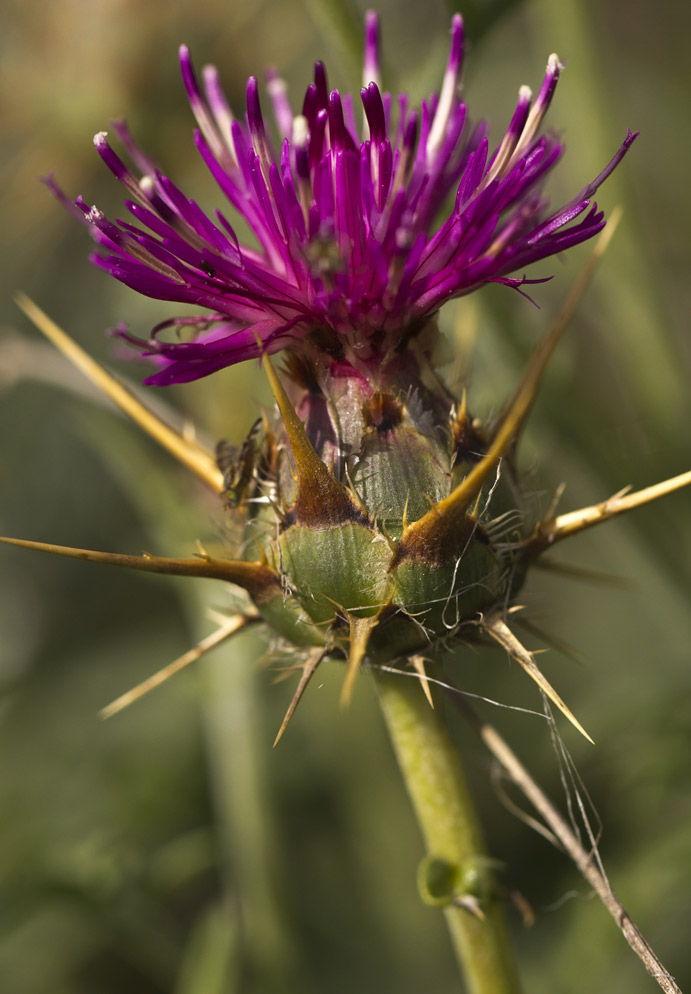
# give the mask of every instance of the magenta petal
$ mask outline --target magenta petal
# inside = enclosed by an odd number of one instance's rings
[[[493,281],[519,290],[524,284],[523,268],[592,238],[606,222],[591,197],[621,161],[636,137],[631,131],[604,170],[566,205],[548,212],[541,187],[565,150],[557,138],[540,134],[541,124],[555,93],[561,69],[559,59],[551,55],[537,98],[523,85],[504,136],[491,152],[484,121],[469,130],[469,114],[460,94],[464,23],[458,15],[452,19],[450,51],[440,91],[412,110],[407,95],[381,94],[378,17],[370,12],[365,17],[364,81],[361,95],[365,126],[352,98],[329,88],[324,64],[317,62],[298,117],[294,117],[283,83],[273,71],[267,75],[270,102],[282,142],[275,155],[261,108],[257,78],[247,81],[246,114],[234,118],[214,67],[205,68],[200,87],[187,47],[179,49],[183,82],[198,128],[193,138],[223,203],[209,216],[141,151],[123,122],[114,128],[134,166],[127,165],[101,132],[94,140],[100,157],[126,190],[127,220],[113,221],[80,197],[71,204],[52,178],[45,181],[57,198],[89,228],[95,243],[94,264],[138,292],[160,300],[195,305],[208,315],[167,318],[145,342],[120,329],[116,334],[157,367],[146,382],[159,385],[196,379],[226,366],[285,348],[309,351],[310,359],[343,370],[365,353],[372,368],[396,352],[441,304]],[[162,341],[161,331],[186,328],[192,341]],[[238,217],[225,220],[228,204]]]

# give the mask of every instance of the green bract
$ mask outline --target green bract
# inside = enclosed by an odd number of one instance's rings
[[[266,359],[281,417],[253,432],[234,460],[224,459],[230,514],[242,523],[242,541],[254,559],[257,547],[281,584],[270,597],[254,598],[260,612],[275,632],[297,645],[322,645],[332,656],[353,656],[353,624],[368,619],[366,639],[358,641],[358,662],[390,663],[413,654],[434,655],[462,632],[465,638],[485,612],[505,603],[521,581],[520,554],[529,530],[510,463],[486,454],[490,443],[468,414],[464,397],[455,401],[428,368],[408,354],[404,362],[382,367],[376,384],[353,371],[337,377],[304,358],[288,362],[286,372],[291,399]],[[483,467],[469,494],[463,487]],[[237,480],[245,478],[244,492],[238,496]],[[251,450],[252,472],[246,472]]]

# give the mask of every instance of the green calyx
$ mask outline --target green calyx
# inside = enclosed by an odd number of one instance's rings
[[[295,597],[311,620],[317,623],[332,621],[337,613],[364,617],[377,616],[389,599],[391,580],[387,569],[392,555],[381,533],[366,525],[355,521],[329,527],[311,527],[305,523],[290,526],[279,539],[284,571]]]
[[[263,426],[263,442],[253,428],[252,448],[257,450],[256,468],[238,508],[233,486],[234,513],[242,512],[248,547],[259,544],[265,561],[278,575],[283,593],[256,606],[273,630],[297,646],[318,646],[352,659],[357,641],[358,666],[364,659],[380,664],[419,653],[430,654],[463,626],[469,629],[484,612],[501,603],[509,589],[515,550],[523,539],[520,513],[513,514],[512,536],[500,529],[500,541],[492,540],[492,499],[498,483],[485,472],[476,491],[467,495],[459,485],[485,457],[486,444],[465,411],[465,400],[457,410],[440,387],[436,393],[420,380],[411,386],[408,369],[403,383],[391,378],[376,389],[358,376],[329,379],[315,375],[293,384],[292,400],[266,358],[265,363],[282,422],[276,429]],[[503,486],[502,504],[515,495],[512,481]],[[233,474],[246,481],[247,458]],[[501,474],[510,478],[509,466]]]

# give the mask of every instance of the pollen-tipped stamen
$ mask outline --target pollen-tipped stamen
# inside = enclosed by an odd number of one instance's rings
[[[373,81],[381,90],[381,84],[379,26],[379,19],[377,13],[370,10],[365,15],[365,41],[363,57],[363,70],[362,84],[365,88]]]
[[[452,19],[451,36],[451,45],[442,87],[427,144],[427,159],[428,165],[432,165],[444,140],[450,115],[458,93],[463,54],[463,21],[460,15],[456,14]]]
[[[223,478],[212,455],[195,440],[186,437],[174,429],[149,409],[127,388],[94,360],[32,301],[25,295],[21,293],[16,296],[16,303],[32,322],[58,349],[74,365],[140,427],[173,455],[178,461],[189,469],[216,493],[223,493]]]

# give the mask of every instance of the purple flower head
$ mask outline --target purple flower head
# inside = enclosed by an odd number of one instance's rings
[[[277,152],[265,124],[255,77],[248,81],[245,120],[234,118],[212,66],[204,69],[200,86],[185,46],[180,52],[183,81],[198,125],[194,142],[223,195],[254,233],[256,246],[242,245],[221,209],[211,218],[181,192],[134,142],[123,122],[114,127],[137,171],[126,166],[101,132],[94,140],[100,156],[128,193],[129,220],[112,221],[80,198],[68,206],[87,222],[99,247],[92,261],[125,284],[150,297],[197,306],[201,315],[168,320],[154,329],[147,343],[119,331],[159,368],[146,382],[161,385],[193,380],[243,360],[288,348],[337,370],[370,376],[410,339],[443,303],[493,281],[517,288],[530,280],[510,274],[592,237],[604,227],[604,215],[591,198],[637,137],[631,131],[604,171],[561,209],[549,214],[541,189],[545,176],[562,156],[563,146],[555,137],[539,133],[562,67],[552,54],[537,98],[523,85],[507,131],[498,146],[491,152],[484,122],[471,129],[460,94],[463,36],[461,16],[452,19],[450,52],[441,90],[414,110],[405,96],[380,92],[377,16],[367,14],[361,107],[328,86],[324,65],[317,63],[299,114],[290,107],[282,80],[269,73],[267,86],[280,146]],[[166,328],[182,326],[193,331],[192,341],[167,341],[158,336]],[[451,212],[440,222],[440,211],[448,199]]]

